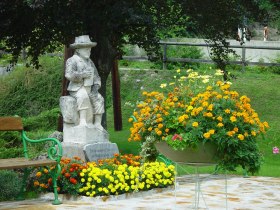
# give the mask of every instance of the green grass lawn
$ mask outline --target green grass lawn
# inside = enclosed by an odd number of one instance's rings
[[[280,154],[273,154],[271,149],[275,146],[280,147],[280,128],[279,124],[280,120],[280,108],[279,104],[280,100],[280,89],[279,91],[280,78],[280,74],[275,74],[269,71],[262,71],[257,68],[249,68],[244,72],[233,70],[231,73],[237,78],[230,81],[233,83],[232,87],[242,95],[247,95],[251,100],[252,107],[256,110],[259,115],[261,120],[269,122],[270,128],[264,139],[259,136],[259,146],[264,158],[264,162],[258,175],[263,176],[267,176],[280,177]],[[132,104],[139,100],[142,91],[141,86],[145,89],[152,89],[158,86],[165,81],[172,78],[172,71],[158,71],[155,76],[154,70],[149,71],[135,71],[131,74],[125,70],[120,72],[122,84],[121,88],[123,92],[127,92],[130,97],[122,97],[123,127],[123,131],[114,131],[113,126],[113,119],[112,110],[109,109],[107,113],[108,129],[111,141],[117,143],[122,153],[129,153],[138,154],[140,150],[140,144],[137,142],[128,142],[127,140],[130,134],[129,130],[130,126],[127,120],[133,111],[133,107],[125,105],[128,103]],[[134,84],[134,89],[131,85],[128,93],[125,80],[133,84],[136,79],[141,80]],[[214,171],[213,167],[206,167],[199,169],[203,172],[210,173]],[[238,169],[236,173],[239,174],[243,174],[242,169]],[[205,67],[201,71],[206,71]],[[180,173],[185,173],[183,169]],[[187,171],[193,169],[187,168]],[[123,81],[123,77],[127,78]]]

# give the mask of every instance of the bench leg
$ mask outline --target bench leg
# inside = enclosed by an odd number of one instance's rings
[[[61,167],[59,163],[55,168],[56,169],[52,170],[51,177],[52,175],[52,180],[54,192],[54,200],[52,204],[54,205],[58,205],[62,203],[58,198],[57,183],[58,176],[59,176],[61,171]]]
[[[24,168],[24,171],[23,178],[21,186],[19,195],[17,196],[16,200],[25,200],[25,198],[24,194],[26,190],[27,179],[29,175],[31,170],[28,168]]]

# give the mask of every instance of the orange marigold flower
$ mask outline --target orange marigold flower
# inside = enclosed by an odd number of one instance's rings
[[[64,177],[65,176],[67,178],[68,178],[72,175],[69,173],[65,173]]]
[[[33,183],[35,187],[40,185],[41,184],[37,181],[33,181],[35,182]]]
[[[41,177],[42,173],[40,171],[36,173],[36,177],[39,177],[37,178]]]
[[[77,180],[76,179],[72,177],[71,179],[70,177],[70,182],[73,184],[77,184]]]
[[[157,133],[158,136],[161,136],[162,135],[162,131],[158,130]]]

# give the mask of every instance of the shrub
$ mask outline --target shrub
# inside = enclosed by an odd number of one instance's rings
[[[192,46],[169,46],[167,50],[167,57],[170,58],[170,57],[177,58],[187,58],[198,59],[202,57],[203,55],[200,49],[196,47]],[[175,62],[169,62],[171,63],[167,63],[167,69],[182,68],[198,68],[200,64],[198,63],[189,62],[185,63]]]
[[[9,200],[13,199],[17,195],[19,194],[21,181],[18,174],[16,172],[7,170],[1,170],[0,173],[0,181],[1,179],[0,186],[0,201]]]

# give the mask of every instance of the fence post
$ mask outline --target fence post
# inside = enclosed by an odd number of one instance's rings
[[[167,45],[168,44],[164,43],[163,48],[163,70],[166,70],[167,54]]]
[[[242,71],[244,72],[245,71],[246,61],[246,49],[244,44],[242,47]]]

